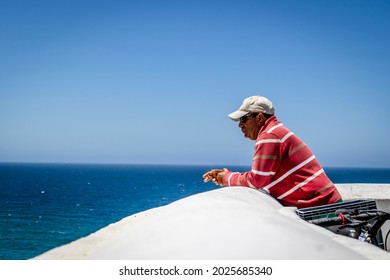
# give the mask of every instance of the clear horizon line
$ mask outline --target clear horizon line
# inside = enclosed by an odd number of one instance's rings
[[[237,165],[232,164],[208,163],[201,164],[197,163],[159,163],[125,162],[78,162],[56,161],[0,161],[0,164],[50,164],[57,165],[55,164],[61,165],[59,164],[66,165],[145,165],[154,166],[158,165],[165,166],[206,166],[215,168],[229,167],[237,167],[250,168],[250,165],[236,164]],[[390,166],[327,166],[323,165],[323,168],[340,168],[361,169],[390,169]]]

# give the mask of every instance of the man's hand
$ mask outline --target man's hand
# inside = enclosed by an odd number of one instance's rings
[[[215,183],[216,183],[218,173],[224,171],[220,169],[214,169],[210,171],[204,174],[203,173],[204,182],[207,182],[211,180],[212,181]]]
[[[222,187],[223,181],[223,177],[229,170],[225,168],[223,170],[219,169],[214,169],[208,172],[203,175],[204,181],[205,182],[211,181],[217,185],[221,185]]]

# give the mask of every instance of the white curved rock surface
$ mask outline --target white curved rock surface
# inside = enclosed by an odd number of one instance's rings
[[[249,188],[237,187],[219,189],[191,196],[165,206],[138,213],[106,227],[86,237],[44,253],[34,259],[101,259],[105,260],[134,259],[140,260],[155,259],[182,260],[267,259],[272,260],[307,259],[390,259],[390,254],[372,245],[342,236],[336,235],[326,230],[303,221],[295,213],[295,208],[282,206],[272,198],[258,191]]]

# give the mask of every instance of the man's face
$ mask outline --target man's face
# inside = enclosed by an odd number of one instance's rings
[[[256,140],[259,132],[262,126],[262,122],[260,120],[259,122],[261,116],[257,115],[250,115],[249,118],[244,118],[239,122],[239,126],[244,134],[245,137],[250,139],[252,140]]]

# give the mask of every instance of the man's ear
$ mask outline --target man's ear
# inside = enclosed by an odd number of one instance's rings
[[[263,113],[259,113],[256,117],[257,122],[261,125],[263,125],[265,123],[266,119],[266,118]]]

